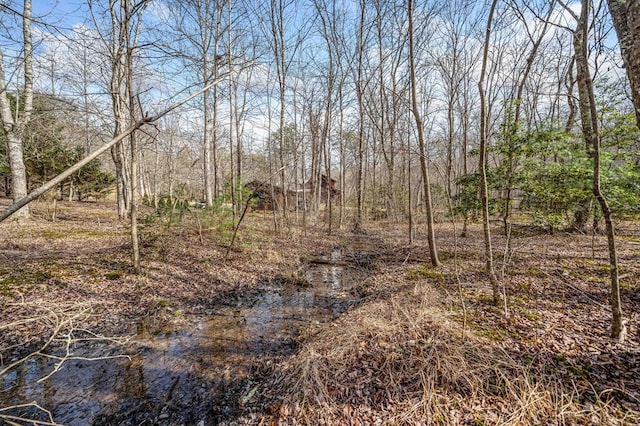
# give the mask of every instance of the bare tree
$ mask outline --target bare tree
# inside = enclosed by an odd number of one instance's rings
[[[453,196],[455,192],[453,184],[456,177],[455,167],[457,160],[461,160],[466,166],[466,147],[463,142],[460,147],[461,158],[457,159],[457,150],[456,143],[459,138],[464,141],[468,131],[468,123],[470,111],[465,107],[458,111],[458,107],[467,100],[469,94],[465,90],[465,84],[469,79],[477,58],[477,49],[472,53],[469,45],[473,37],[478,21],[474,7],[475,2],[467,0],[458,0],[444,3],[441,14],[444,18],[441,27],[436,29],[436,42],[431,51],[432,59],[440,76],[444,92],[444,102],[446,106],[446,177],[446,190],[449,197]],[[468,167],[463,167],[463,174],[468,173]]]
[[[137,110],[141,109],[140,105],[135,101],[139,101],[138,94],[134,87],[134,61],[135,49],[137,49],[137,39],[140,32],[141,16],[147,4],[148,0],[143,0],[136,4],[131,4],[129,0],[123,0],[124,9],[123,28],[125,34],[126,64],[126,95],[128,99],[128,117],[129,123],[135,123],[137,120]],[[139,152],[136,132],[132,132],[130,136],[130,197],[131,201],[130,206],[130,225],[132,245],[132,262],[134,273],[139,274],[141,271],[137,220],[138,186],[138,160]],[[135,25],[135,29],[130,27]]]
[[[143,12],[150,0],[144,0],[134,3],[129,0],[110,0],[106,12],[109,17],[109,28],[103,29],[98,20],[98,5],[90,0],[89,7],[96,28],[101,34],[101,39],[110,58],[109,90],[112,102],[114,125],[114,137],[121,134],[136,121],[140,108],[139,90],[134,85],[134,67],[138,66],[139,48],[139,37],[141,32]],[[137,231],[137,212],[139,177],[139,152],[135,132],[131,132],[128,137],[129,147],[121,141],[113,145],[111,151],[116,169],[118,197],[118,214],[121,219],[130,218],[132,245],[132,260],[134,272],[140,273],[140,262]]]
[[[125,92],[126,72],[126,35],[124,31],[120,14],[124,15],[124,4],[114,0],[110,0],[108,10],[110,27],[101,33],[101,40],[109,56],[111,68],[109,78],[109,92],[111,96],[114,125],[113,132],[114,136],[122,133],[127,126],[127,105]],[[120,142],[112,146],[111,153],[115,168],[117,180],[117,203],[118,215],[120,219],[125,219],[130,211],[130,187],[127,169],[127,160],[124,143]],[[89,7],[96,29],[100,32],[102,28],[98,21],[98,11],[94,2],[90,0]]]
[[[505,186],[505,196],[503,218],[504,235],[510,235],[513,185],[513,177],[518,166],[518,159],[516,155],[516,149],[513,145],[521,126],[521,116],[523,97],[525,86],[528,81],[530,75],[539,49],[547,33],[549,26],[549,19],[554,10],[555,2],[556,1],[552,0],[548,7],[546,15],[536,36],[535,29],[531,30],[527,22],[527,18],[519,9],[516,4],[512,8],[522,22],[531,45],[526,61],[519,74],[517,84],[517,90],[514,98],[512,102],[514,110],[512,120],[507,120],[507,132],[512,133],[507,136],[507,143],[510,145],[506,151],[506,158],[502,160],[507,163],[507,171]]]
[[[563,3],[565,10],[573,16],[577,23],[573,35],[580,115],[582,124],[582,134],[588,151],[593,160],[593,193],[600,206],[606,225],[606,230],[608,245],[610,273],[610,302],[612,311],[611,336],[621,342],[625,340],[626,328],[623,322],[623,318],[620,294],[619,275],[614,223],[611,209],[601,187],[601,174],[600,139],[598,127],[598,118],[592,78],[589,67],[588,52],[588,38],[590,26],[589,22],[591,1],[582,1],[581,9],[579,16]]]
[[[267,10],[259,8],[254,13],[261,14],[260,21],[263,25],[262,30],[269,48],[270,53],[275,61],[279,108],[277,121],[278,125],[277,134],[275,138],[278,142],[277,155],[278,164],[277,169],[280,187],[285,195],[288,188],[287,169],[289,165],[285,158],[287,152],[290,152],[285,145],[287,140],[286,129],[287,96],[290,71],[291,65],[305,36],[304,31],[295,31],[295,13],[291,13],[297,5],[295,0],[270,0]],[[284,227],[288,221],[287,211],[289,207],[288,197],[284,196],[281,208],[279,222],[275,222],[277,227]],[[270,137],[275,136],[270,133]]]
[[[223,41],[224,33],[227,29],[224,21],[224,8],[228,2],[224,0],[209,1],[199,0],[171,1],[173,27],[180,42],[168,48],[173,50],[172,54],[181,59],[187,67],[195,72],[203,87],[207,85],[218,77],[224,58],[219,50]],[[220,185],[218,181],[218,172],[219,162],[217,156],[218,140],[220,135],[218,129],[219,121],[219,90],[217,85],[210,90],[204,91],[202,101],[202,157],[204,197],[207,206],[212,206]]]
[[[197,97],[201,95],[204,91],[225,80],[227,76],[223,75],[198,91],[172,104],[168,107],[154,115],[146,115],[130,125],[127,129],[100,147],[72,166],[16,202],[4,210],[0,215],[0,223],[13,215],[38,197],[50,190],[86,165],[111,148],[116,144],[128,138],[131,134],[147,124],[155,122]]]
[[[431,196],[431,189],[428,170],[427,166],[423,124],[420,112],[417,95],[417,84],[415,59],[414,32],[414,22],[413,18],[414,10],[414,4],[413,0],[408,0],[408,26],[409,48],[410,75],[411,87],[412,109],[415,120],[416,127],[420,152],[420,164],[423,181],[424,200],[427,219],[427,233],[431,262],[433,266],[437,266],[441,265],[438,255],[435,236],[435,229]]]
[[[364,156],[365,134],[364,122],[365,118],[364,92],[365,88],[364,73],[365,39],[366,0],[361,0],[359,9],[360,13],[360,17],[358,22],[356,51],[357,56],[356,65],[357,68],[355,80],[359,116],[358,129],[357,168],[356,184],[357,208],[354,224],[354,231],[362,231],[363,227],[363,215],[364,193],[363,189],[364,181]]]
[[[489,218],[489,197],[487,181],[487,161],[486,157],[487,153],[487,142],[488,136],[487,125],[488,117],[486,95],[484,85],[484,80],[486,73],[490,43],[491,30],[493,23],[493,18],[498,0],[493,0],[490,9],[486,29],[483,52],[481,73],[478,82],[478,88],[480,96],[480,141],[479,154],[480,188],[482,205],[483,225],[485,248],[485,259],[486,271],[489,277],[493,292],[493,300],[496,305],[500,303],[500,291],[497,278],[494,270],[492,245]]]
[[[4,55],[0,49],[0,117],[8,142],[8,150],[9,164],[12,176],[12,195],[14,203],[27,195],[27,179],[23,149],[23,139],[26,127],[31,119],[33,107],[33,52],[31,28],[31,0],[25,0],[22,16],[22,36],[24,82],[21,90],[16,93],[16,105],[18,105],[18,99],[22,96],[23,107],[21,112],[16,106],[14,115],[11,110],[11,105],[8,93],[8,86],[4,66]],[[26,206],[17,213],[17,217],[24,219],[30,216],[29,208]]]

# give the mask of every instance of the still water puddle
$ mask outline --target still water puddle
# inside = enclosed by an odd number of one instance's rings
[[[224,419],[231,419],[238,405],[248,400],[256,388],[249,375],[253,365],[270,357],[286,355],[293,353],[296,338],[302,329],[314,323],[331,321],[358,301],[351,291],[366,273],[359,263],[372,255],[371,245],[357,238],[351,243],[308,267],[305,277],[310,286],[303,288],[288,285],[266,287],[252,294],[240,296],[232,303],[215,307],[205,315],[191,318],[186,316],[169,326],[139,325],[138,335],[127,347],[128,358],[113,358],[98,360],[75,359],[66,361],[59,372],[40,382],[54,367],[54,360],[38,357],[30,360],[0,380],[0,408],[34,401],[51,412],[55,421],[63,425],[110,424],[215,424]],[[96,347],[86,348],[79,347],[74,350],[74,356],[96,357],[113,355],[113,348]],[[42,412],[30,408],[10,412],[15,415],[46,420]]]

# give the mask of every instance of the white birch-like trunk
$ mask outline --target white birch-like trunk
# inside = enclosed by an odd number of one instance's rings
[[[24,99],[24,104],[22,113],[16,108],[15,118],[12,113],[7,91],[7,86],[4,67],[4,56],[0,50],[0,116],[7,138],[8,157],[11,174],[11,189],[14,202],[23,198],[27,195],[28,187],[26,169],[24,161],[23,138],[26,127],[30,120],[33,106],[33,77],[32,54],[31,21],[31,0],[25,0],[23,14],[23,47],[24,85],[22,90]],[[17,212],[15,217],[24,219],[30,216],[29,207],[25,206]]]

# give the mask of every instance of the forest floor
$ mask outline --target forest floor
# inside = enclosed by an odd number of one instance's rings
[[[204,418],[223,424],[421,424],[510,425],[640,424],[640,225],[628,222],[617,225],[623,306],[628,334],[623,344],[609,338],[610,318],[607,242],[605,236],[558,232],[550,234],[536,228],[514,226],[508,246],[497,222],[492,237],[499,281],[508,295],[507,304],[493,305],[488,277],[484,272],[484,244],[480,224],[472,224],[465,239],[451,223],[437,223],[436,232],[442,267],[432,268],[421,224],[415,244],[409,245],[406,226],[381,221],[365,223],[365,232],[375,241],[374,256],[359,268],[367,270],[351,292],[358,301],[333,320],[310,322],[298,330],[286,349],[260,353],[241,380],[226,383],[225,404],[198,393],[198,409],[212,411]],[[117,220],[113,204],[63,202],[34,204],[34,218],[25,223],[3,222],[0,226],[0,422],[50,411],[55,421],[55,411],[44,403],[18,402],[11,398],[20,366],[40,356],[71,363],[73,347],[87,341],[113,349],[96,351],[96,359],[119,350],[130,359],[138,349],[131,341],[140,338],[141,323],[159,333],[167,325],[205,316],[269,285],[304,285],[300,272],[317,256],[328,253],[356,237],[345,229],[327,235],[326,224],[293,227],[283,234],[274,232],[271,214],[251,213],[243,223],[233,248],[227,251],[231,235],[228,218],[201,212],[186,212],[172,221],[145,213],[141,216],[142,275],[132,274],[127,224]],[[189,403],[195,404],[194,395],[174,396],[175,379],[156,414],[139,417],[148,407],[129,408],[91,419],[96,424],[210,424],[175,414]],[[191,388],[205,388],[204,372],[191,365],[189,379]],[[50,380],[66,372],[61,368]]]

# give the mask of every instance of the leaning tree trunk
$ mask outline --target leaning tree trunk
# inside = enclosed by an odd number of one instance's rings
[[[207,86],[191,95],[173,104],[167,108],[153,116],[146,116],[137,121],[122,133],[92,152],[86,157],[55,177],[10,206],[0,213],[0,223],[13,215],[41,195],[54,188],[103,153],[130,136],[134,132],[146,124],[156,122],[168,114],[199,96],[206,90],[226,79],[226,76],[217,79]]]
[[[590,75],[588,59],[588,24],[590,1],[583,1],[580,16],[575,16],[577,20],[577,25],[573,35],[573,40],[576,62],[577,81],[579,92],[579,106],[582,124],[583,135],[586,147],[590,147],[590,154],[593,160],[594,171],[593,176],[593,193],[600,206],[605,220],[609,254],[611,287],[610,300],[612,312],[611,337],[621,341],[625,338],[626,330],[623,322],[620,293],[615,232],[612,216],[612,212],[602,191],[600,181],[600,144],[598,128],[598,121],[593,86]]]

